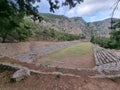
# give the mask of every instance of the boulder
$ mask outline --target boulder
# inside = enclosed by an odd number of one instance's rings
[[[26,77],[30,75],[30,70],[28,69],[21,69],[17,71],[13,74],[12,79],[16,81],[18,81],[22,80]]]

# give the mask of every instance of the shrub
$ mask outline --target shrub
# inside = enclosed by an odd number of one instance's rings
[[[102,47],[107,48],[116,49],[120,49],[120,30],[118,31],[114,31],[109,34],[111,35],[110,38],[100,37],[94,37],[94,35],[91,39],[91,42],[98,44]]]

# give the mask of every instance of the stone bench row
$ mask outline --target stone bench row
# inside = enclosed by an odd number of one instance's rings
[[[96,70],[99,71],[120,71],[120,61],[116,61],[118,62],[112,62],[100,65],[95,67]]]
[[[97,58],[101,66],[101,64],[104,64],[112,62],[117,62],[119,60],[114,56],[113,56],[106,51],[102,50],[96,53],[97,54]]]
[[[95,59],[96,65],[95,70],[100,71],[119,71],[120,69],[120,56],[118,56],[111,51],[107,49],[104,49],[96,45],[93,45]]]
[[[98,66],[104,64],[113,62],[117,62],[120,61],[120,60],[119,56],[116,55],[111,52],[110,50],[104,49],[98,46],[94,46],[93,49],[94,47],[94,52],[96,64]]]

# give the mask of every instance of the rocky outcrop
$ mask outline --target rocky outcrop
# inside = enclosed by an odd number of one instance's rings
[[[108,35],[111,31],[110,26],[111,28],[111,18],[110,18],[103,20],[99,21],[91,22],[88,23],[84,21],[82,17],[75,17],[69,18],[62,15],[46,14],[41,13],[40,15],[43,16],[44,20],[40,25],[49,27],[54,29],[55,30],[62,32],[73,34],[77,34],[77,35],[81,34],[86,36],[86,38],[89,38],[91,35],[92,30],[93,32],[93,33],[103,36],[104,36]],[[116,21],[120,19],[115,19],[117,18],[113,19]]]
[[[111,18],[109,18],[104,20],[93,22],[89,22],[88,25],[89,29],[93,30],[94,32],[95,33],[99,35],[104,35],[104,36],[109,34],[112,30],[110,29],[111,25]],[[120,20],[117,18],[112,19],[115,21],[116,21]]]
[[[69,18],[62,15],[57,15],[49,14],[45,14],[41,13],[40,15],[42,15],[44,19],[44,20],[40,25],[49,27],[50,28],[54,28],[52,29],[56,30],[60,32],[63,32],[71,34],[79,35],[80,34],[84,34],[84,30],[86,30],[87,29],[86,24],[87,24],[81,17],[77,17]]]

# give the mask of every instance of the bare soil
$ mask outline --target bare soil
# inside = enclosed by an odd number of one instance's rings
[[[116,81],[114,81],[110,79],[98,79],[82,78],[69,77],[63,76],[59,77],[59,78],[53,75],[43,75],[33,74],[29,77],[19,82],[10,82],[11,72],[6,71],[5,73],[4,71],[4,76],[2,75],[3,78],[0,79],[2,82],[2,84],[0,81],[0,90],[22,90],[20,89],[25,90],[119,90],[120,88],[120,81],[119,77]],[[3,72],[0,72],[0,78],[2,73],[3,75]]]
[[[65,76],[61,76],[60,74],[59,78],[57,75],[51,75],[35,74],[31,74],[30,76],[23,80],[19,82],[11,82],[10,78],[14,72],[12,71],[0,71],[0,90],[33,90],[119,90],[120,88],[120,78],[102,79],[98,79],[92,78],[92,79],[86,76],[92,76],[101,73],[96,72],[81,70],[82,71],[62,68],[53,68],[42,66],[35,66],[34,64],[30,64],[22,62],[17,61],[12,59],[7,58],[3,58],[0,60],[1,64],[3,62],[9,62],[13,64],[16,64],[31,68],[32,69],[38,70],[46,72],[50,72],[57,71],[64,73],[66,73],[78,75],[82,76],[78,78],[78,77]]]
[[[93,54],[92,53],[88,55],[69,55],[56,60],[53,60],[48,56],[49,57],[45,56],[47,57],[42,57],[39,59],[39,63],[42,62],[49,62],[51,63],[47,66],[50,66],[62,67],[67,68],[93,68],[95,65]]]

